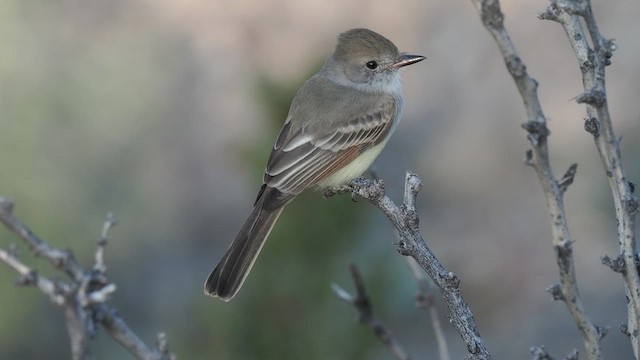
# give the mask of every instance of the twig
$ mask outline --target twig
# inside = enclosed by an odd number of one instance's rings
[[[447,341],[439,319],[439,315],[435,303],[435,296],[433,286],[424,272],[413,258],[407,257],[406,259],[413,274],[416,279],[418,288],[418,293],[416,296],[416,307],[429,311],[432,326],[438,347],[440,360],[450,360],[450,358]]]
[[[527,152],[526,163],[534,168],[543,189],[551,218],[553,240],[560,277],[560,285],[552,287],[554,299],[563,300],[572,316],[580,332],[589,359],[602,359],[600,340],[604,334],[590,320],[584,308],[578,291],[573,258],[572,240],[569,232],[563,204],[563,195],[575,176],[576,164],[572,165],[560,181],[556,180],[550,163],[547,139],[550,133],[546,125],[546,120],[537,93],[537,82],[527,73],[526,66],[518,55],[514,46],[503,23],[504,18],[498,0],[472,0],[476,6],[483,24],[495,40],[502,54],[508,70],[512,77],[523,100],[528,120],[522,127],[528,132],[528,136],[532,149]]]
[[[530,348],[530,351],[533,357],[533,360],[555,360],[547,351],[543,346],[535,346]],[[563,358],[563,360],[578,360],[578,352],[575,348],[570,354]]]
[[[100,272],[101,274],[105,274],[107,269],[104,259],[104,250],[107,244],[108,240],[108,234],[109,230],[115,226],[116,222],[113,213],[109,212],[107,215],[102,231],[99,238],[95,256],[95,264],[93,268],[96,271]]]
[[[356,288],[356,294],[352,295],[334,283],[332,287],[337,296],[341,299],[355,307],[359,314],[359,322],[368,326],[372,329],[376,337],[385,345],[389,348],[395,359],[400,360],[410,360],[409,356],[401,345],[386,326],[386,325],[374,316],[372,304],[366,291],[366,289],[358,268],[353,263],[350,267],[350,272]]]
[[[574,349],[571,353],[564,358],[564,360],[579,360],[579,353],[577,349]]]
[[[616,218],[618,239],[624,271],[617,271],[622,273],[625,283],[625,290],[628,303],[628,333],[636,359],[640,359],[640,276],[637,269],[635,257],[637,253],[635,219],[639,204],[638,199],[633,194],[633,186],[627,179],[620,155],[620,140],[615,134],[608,108],[605,84],[605,67],[611,64],[611,58],[616,46],[612,41],[604,38],[598,29],[589,0],[554,1],[539,17],[560,23],[567,35],[576,57],[582,74],[584,93],[577,97],[576,102],[586,104],[585,128],[593,137],[608,179],[613,198]],[[586,32],[579,18],[584,20],[587,30]],[[593,47],[588,42],[589,37]]]
[[[416,197],[422,186],[420,179],[414,174],[408,171],[405,180],[404,204],[400,207],[385,195],[383,180],[374,181],[363,178],[354,179],[349,185],[336,189],[324,191],[324,196],[330,196],[335,194],[350,193],[352,197],[359,196],[364,198],[377,207],[387,216],[397,230],[400,241],[397,245],[397,249],[400,254],[414,258],[434,282],[442,295],[450,314],[450,321],[462,338],[467,347],[469,359],[491,359],[490,354],[478,332],[472,312],[460,294],[459,286],[460,280],[454,273],[447,271],[426,244],[419,230],[419,218],[415,206]]]
[[[54,265],[54,266],[63,270],[73,279],[77,281],[81,279],[84,275],[83,269],[75,259],[72,252],[60,250],[49,245],[34,234],[18,219],[13,215],[12,210],[14,205],[12,201],[4,198],[0,198],[0,219],[7,228],[16,234],[27,243],[32,253],[36,256],[42,256]]]
[[[49,296],[50,300],[55,304],[61,306],[63,305],[65,301],[60,288],[52,281],[45,277],[40,275],[32,269],[23,263],[16,257],[9,252],[2,249],[0,249],[0,261],[4,262],[16,271],[20,277],[18,281],[19,285],[31,285],[35,286],[45,294]]]
[[[544,347],[545,346],[535,346],[530,348],[530,351],[533,357],[532,359],[535,360],[554,360],[554,359],[547,351]]]
[[[157,349],[152,349],[134,332],[129,327],[123,319],[118,315],[116,310],[101,304],[96,307],[96,315],[100,323],[116,342],[131,352],[137,359],[154,360],[175,360],[175,356],[170,353],[168,347],[165,336],[161,333],[165,338],[161,344],[159,341]]]
[[[65,315],[67,329],[71,340],[72,358],[76,360],[83,360],[90,357],[89,346],[89,339],[95,335],[99,322],[111,337],[141,360],[171,360],[175,357],[169,352],[166,338],[163,334],[157,350],[147,346],[128,326],[124,320],[117,315],[116,311],[105,304],[116,289],[115,284],[109,282],[106,277],[106,265],[104,261],[104,247],[107,241],[107,232],[115,224],[111,215],[107,217],[96,251],[96,262],[91,271],[85,271],[75,259],[71,251],[60,250],[50,245],[38,237],[13,214],[13,202],[0,196],[0,222],[26,242],[33,253],[41,256],[48,260],[57,268],[65,272],[72,279],[68,281],[53,281],[42,275],[20,261],[12,252],[0,249],[0,261],[5,263],[20,275],[20,285],[31,285],[37,287],[41,292],[49,297],[53,303],[61,307]]]

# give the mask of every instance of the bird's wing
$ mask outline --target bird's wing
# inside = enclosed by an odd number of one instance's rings
[[[278,137],[268,161],[263,182],[268,186],[277,189],[286,194],[298,194],[303,190],[312,186],[350,163],[364,151],[385,139],[391,128],[397,114],[395,97],[386,95],[371,111],[349,116],[343,121],[333,121],[334,127],[321,132],[316,129],[311,131],[305,125],[295,130],[290,118],[285,124]]]

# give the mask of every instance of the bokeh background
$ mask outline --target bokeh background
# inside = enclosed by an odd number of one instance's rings
[[[582,344],[564,304],[552,301],[544,289],[558,280],[544,199],[533,170],[522,164],[528,144],[520,124],[526,120],[520,99],[491,38],[483,28],[470,1],[219,1],[184,0],[42,1],[3,0],[0,4],[0,195],[15,198],[17,215],[42,237],[58,247],[73,249],[84,264],[91,265],[96,241],[107,211],[115,212],[119,224],[112,230],[107,255],[110,279],[119,287],[111,303],[146,341],[153,342],[158,331],[165,331],[179,359],[387,359],[391,357],[366,327],[357,324],[354,310],[333,296],[331,282],[352,290],[348,264],[360,265],[377,313],[416,358],[436,358],[437,352],[427,314],[414,308],[415,282],[403,258],[394,251],[395,232],[384,217],[365,202],[354,203],[346,197],[325,200],[315,191],[300,197],[284,213],[240,295],[228,304],[202,295],[203,282],[241,226],[258,189],[266,157],[296,89],[319,68],[332,49],[337,33],[356,27],[369,27],[389,37],[403,50],[427,56],[428,60],[405,70],[405,116],[393,139],[376,163],[377,174],[387,182],[390,196],[400,201],[405,170],[414,170],[426,184],[419,198],[422,233],[444,264],[462,278],[462,292],[473,310],[481,332],[496,359],[527,359],[529,346],[543,344],[559,358]],[[584,109],[572,100],[582,89],[579,69],[560,25],[535,18],[548,1],[503,0],[506,24],[531,74],[540,81],[540,98],[550,122],[552,160],[558,177],[573,162],[579,163],[578,175],[565,198],[573,238],[579,285],[588,312],[597,324],[613,328],[602,344],[609,359],[631,359],[630,345],[617,327],[627,319],[622,279],[600,264],[599,256],[618,253],[611,199],[591,136],[583,130]],[[640,3],[633,0],[593,1],[599,28],[619,45],[607,74],[609,101],[630,179],[640,180],[640,25]],[[35,289],[14,287],[15,272],[0,264],[0,357],[4,359],[63,359],[71,357],[61,312]],[[102,331],[91,345],[96,359],[131,359]],[[453,359],[464,357],[464,345],[447,322],[444,305],[438,302]],[[33,258],[23,246],[20,258],[53,276],[49,266]],[[14,235],[1,228],[0,247],[17,241]]]

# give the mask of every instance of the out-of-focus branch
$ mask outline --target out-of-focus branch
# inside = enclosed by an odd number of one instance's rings
[[[533,357],[533,360],[554,360],[554,359],[547,351],[544,347],[545,346],[535,346],[530,348],[530,351]],[[572,353],[571,353],[562,359],[564,360],[578,360],[578,351],[574,349]]]
[[[406,260],[417,282],[418,289],[418,293],[416,296],[416,307],[428,311],[431,321],[432,326],[438,347],[439,355],[440,360],[450,360],[450,358],[447,341],[439,319],[439,315],[435,303],[435,295],[433,286],[425,273],[416,262],[413,258],[407,257]]]
[[[325,196],[330,196],[335,194],[350,193],[352,197],[359,196],[364,198],[377,207],[387,216],[397,230],[400,241],[397,245],[397,249],[400,254],[414,258],[436,284],[448,308],[450,316],[450,321],[462,338],[467,347],[469,359],[487,360],[492,358],[483,340],[480,336],[472,313],[469,307],[462,297],[459,290],[460,280],[455,274],[447,270],[443,266],[426,244],[419,230],[419,217],[415,205],[417,195],[423,186],[420,180],[413,172],[407,171],[405,181],[404,203],[399,208],[390,198],[385,195],[384,184],[382,180],[371,180],[363,178],[355,179],[348,185],[341,188],[325,191]]]
[[[33,285],[40,289],[43,293],[47,295],[54,304],[61,306],[64,304],[64,298],[62,295],[62,290],[57,287],[59,286],[46,277],[40,275],[22,262],[12,253],[3,249],[0,249],[0,260],[8,265],[16,271],[19,275],[17,283],[21,285]]]
[[[355,307],[359,314],[359,322],[368,326],[372,329],[376,337],[385,345],[389,348],[395,359],[400,360],[410,360],[409,356],[404,349],[384,323],[374,316],[372,304],[366,291],[365,286],[359,271],[355,265],[350,265],[350,272],[356,288],[356,294],[352,295],[334,283],[332,287],[337,296],[341,299]]]
[[[57,268],[65,272],[71,279],[66,281],[62,280],[53,281],[37,272],[19,260],[15,251],[0,250],[0,260],[16,271],[19,276],[18,284],[35,286],[55,304],[61,307],[65,315],[67,329],[70,337],[72,357],[75,360],[82,360],[90,358],[89,339],[96,335],[97,325],[102,325],[109,335],[140,360],[171,360],[175,358],[169,351],[165,335],[160,333],[157,348],[149,347],[131,330],[123,319],[118,316],[116,310],[104,304],[116,290],[116,286],[108,281],[106,275],[106,265],[104,261],[104,248],[107,243],[107,232],[115,223],[111,214],[107,218],[101,234],[96,252],[96,262],[90,271],[86,271],[75,259],[71,251],[58,249],[50,245],[38,237],[13,214],[13,202],[0,196],[0,222],[26,242],[33,253],[46,259]]]
[[[537,346],[529,348],[533,358],[531,359],[536,360],[554,360],[554,358],[548,353],[544,347],[545,346]]]
[[[549,289],[555,299],[564,301],[580,332],[589,359],[602,359],[600,340],[605,333],[593,324],[586,313],[578,291],[573,258],[572,239],[569,232],[563,204],[563,195],[575,176],[576,164],[572,165],[560,181],[556,180],[550,163],[547,139],[550,133],[546,125],[546,120],[537,93],[538,82],[529,75],[523,62],[518,55],[514,46],[503,23],[504,17],[498,0],[471,0],[476,6],[483,24],[495,40],[501,52],[509,71],[523,100],[528,120],[522,127],[527,131],[532,148],[527,152],[525,162],[534,168],[544,192],[551,219],[553,240],[560,277],[560,284]]]
[[[531,347],[530,351],[533,357],[533,360],[555,360],[547,351],[543,346],[536,347]]]
[[[28,229],[21,221],[12,214],[13,202],[0,197],[0,219],[7,228],[19,236],[22,240],[26,242],[34,256],[40,256],[44,258],[57,268],[61,269],[67,273],[71,278],[77,281],[83,277],[84,272],[82,268],[75,259],[70,251],[61,250],[51,246],[42,240]]]
[[[585,128],[593,137],[608,179],[613,198],[617,225],[617,231],[623,270],[621,272],[625,281],[625,288],[628,305],[628,315],[627,334],[631,341],[636,359],[640,359],[640,277],[636,264],[637,251],[635,225],[635,216],[638,211],[639,201],[633,194],[633,186],[626,177],[620,153],[620,139],[615,134],[608,107],[605,83],[605,67],[611,64],[611,58],[616,45],[601,35],[597,26],[589,0],[556,0],[541,14],[540,18],[554,21],[561,24],[574,51],[582,74],[584,93],[577,96],[576,102],[586,104]],[[586,26],[586,32],[581,22],[580,17]],[[592,47],[587,39],[591,40]]]

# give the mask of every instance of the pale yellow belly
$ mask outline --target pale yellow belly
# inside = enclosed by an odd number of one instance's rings
[[[335,187],[347,184],[352,180],[362,175],[367,170],[383,149],[391,136],[387,136],[381,143],[367,150],[355,159],[349,164],[326,178],[318,182],[317,185],[322,188],[331,187]]]

